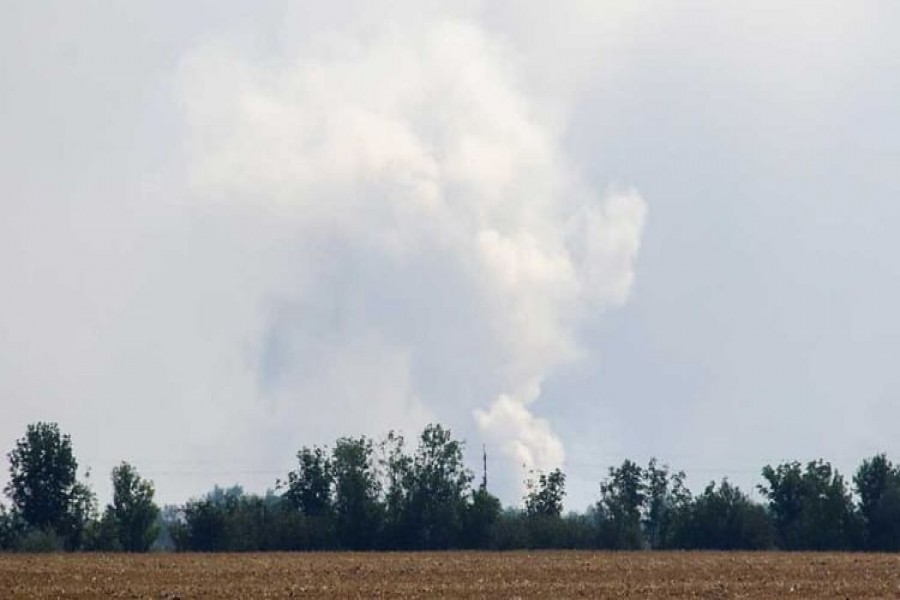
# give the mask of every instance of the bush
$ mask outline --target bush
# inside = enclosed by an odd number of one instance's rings
[[[111,513],[107,512],[101,519],[90,521],[85,529],[83,544],[83,550],[99,552],[117,552],[123,550],[119,540],[119,525],[115,518]]]
[[[497,520],[493,525],[491,539],[491,549],[502,550],[509,550],[529,547],[529,538],[527,529],[525,525],[526,517],[523,512],[515,509],[507,509],[502,512]]]
[[[25,533],[18,543],[17,551],[28,553],[49,553],[62,552],[65,548],[65,540],[56,533],[48,529],[31,529]]]
[[[4,506],[0,505],[0,551],[8,551],[17,548],[21,535],[23,526],[20,519],[16,517],[15,513],[8,512]]]

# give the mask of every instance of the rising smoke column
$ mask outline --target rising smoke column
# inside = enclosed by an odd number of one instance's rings
[[[295,423],[312,401],[324,405],[315,415],[327,430],[342,434],[368,428],[414,427],[433,417],[465,432],[470,423],[516,465],[546,470],[563,464],[565,448],[548,421],[532,413],[543,383],[556,367],[579,356],[573,333],[594,312],[626,301],[645,216],[645,204],[634,190],[597,195],[581,182],[560,148],[558,131],[544,122],[521,88],[512,53],[469,20],[439,19],[407,28],[397,22],[361,36],[328,32],[289,54],[252,60],[223,42],[199,48],[184,63],[181,74],[191,184],[195,197],[214,206],[224,203],[252,219],[269,222],[280,232],[284,265],[261,295],[266,324],[258,342],[260,394],[275,423]]]

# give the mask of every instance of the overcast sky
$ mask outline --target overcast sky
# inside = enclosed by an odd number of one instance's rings
[[[442,422],[468,443],[474,469],[482,443],[488,447],[493,487],[506,503],[517,503],[524,467],[566,469],[572,509],[595,500],[606,468],[629,456],[642,462],[654,455],[687,473],[694,488],[726,475],[748,489],[766,462],[824,457],[846,472],[875,451],[900,458],[900,368],[900,265],[900,10],[894,2],[574,2],[553,4],[516,2],[43,2],[0,0],[0,442],[9,449],[31,421],[59,421],[104,501],[110,467],[125,458],[156,483],[162,502],[179,502],[221,483],[260,492],[286,473],[299,446],[400,428],[411,438],[429,421]]]

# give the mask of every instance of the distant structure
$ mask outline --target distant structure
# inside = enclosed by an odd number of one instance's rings
[[[486,447],[483,443],[483,476],[481,485],[481,489],[486,491],[487,487],[487,462],[486,451]]]

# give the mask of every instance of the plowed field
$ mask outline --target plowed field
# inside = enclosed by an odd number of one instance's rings
[[[681,597],[708,598],[871,598],[900,597],[900,555],[746,553],[606,553],[578,552],[490,553],[452,552],[448,553],[342,553],[215,555],[0,555],[0,598],[232,598],[297,597],[502,598],[629,597],[652,598]]]

